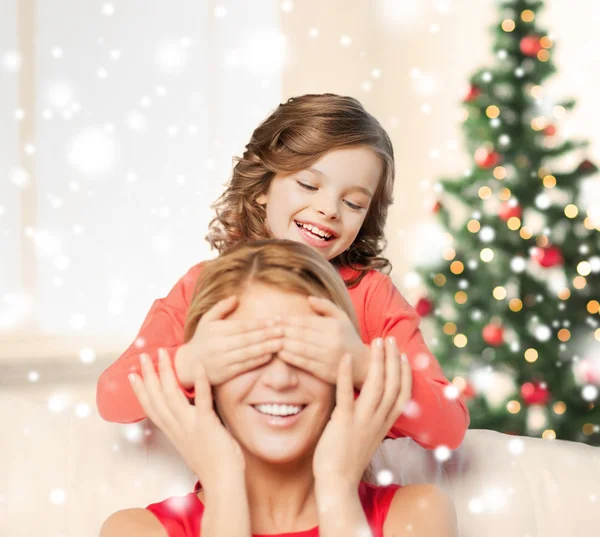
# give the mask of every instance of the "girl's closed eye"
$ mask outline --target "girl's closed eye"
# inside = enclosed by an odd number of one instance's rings
[[[314,191],[318,190],[318,188],[311,185],[309,185],[300,181],[296,181],[298,185],[309,191]],[[354,210],[364,210],[364,207],[357,205],[346,200],[344,200],[347,206]]]
[[[318,190],[317,188],[310,185],[304,183],[300,181],[296,181],[298,185],[310,191],[314,191]]]

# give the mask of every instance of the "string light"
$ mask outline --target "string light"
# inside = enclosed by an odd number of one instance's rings
[[[592,423],[585,423],[582,428],[582,432],[586,435],[590,435],[594,433],[594,424]]]
[[[455,334],[457,330],[457,326],[452,322],[448,322],[444,324],[443,329],[444,334],[449,335],[453,335]]]
[[[544,167],[540,167],[538,170],[538,176],[541,180],[543,178],[550,173],[550,170],[548,168]]]
[[[468,231],[472,233],[476,233],[480,231],[481,226],[480,222],[474,219],[473,219],[468,222],[467,227]]]
[[[457,275],[461,274],[464,270],[464,264],[460,261],[455,261],[450,265],[450,269],[452,273]]]
[[[549,61],[550,57],[550,52],[545,49],[541,49],[537,54],[538,61],[545,62]]]
[[[536,85],[531,88],[531,94],[534,98],[538,99],[542,97],[544,93],[544,90],[542,86]]]
[[[505,288],[501,286],[497,286],[493,291],[493,295],[496,300],[502,300],[506,297],[507,293]]]
[[[545,440],[552,440],[556,439],[556,433],[555,431],[551,429],[546,429],[542,434],[542,438]]]
[[[530,363],[533,363],[538,359],[539,355],[537,350],[532,348],[530,348],[525,351],[524,356],[526,361]]]
[[[498,198],[504,201],[505,201],[509,200],[512,194],[509,188],[502,188],[499,192]]]
[[[569,218],[575,218],[578,214],[578,208],[574,204],[570,204],[565,207],[564,211],[565,215]]]
[[[553,188],[556,184],[556,178],[552,175],[546,175],[543,179],[543,185],[547,188]]]
[[[467,344],[468,340],[466,336],[463,334],[457,334],[454,338],[454,344],[459,348],[464,348]]]
[[[451,261],[456,256],[456,252],[452,247],[448,247],[444,249],[443,254],[443,258],[448,261]]]
[[[507,403],[506,407],[508,412],[512,414],[516,414],[520,411],[521,407],[520,403],[516,400],[512,400]]]
[[[480,256],[481,260],[487,263],[492,261],[494,257],[494,251],[489,248],[485,248],[480,252]]]
[[[463,291],[458,291],[455,295],[455,301],[459,304],[463,304],[467,302],[468,298],[467,294]]]
[[[482,186],[479,190],[478,193],[479,197],[484,200],[489,199],[492,195],[492,191],[490,187],[486,186]]]
[[[518,230],[521,225],[521,221],[518,217],[514,216],[515,217],[510,217],[507,222],[507,227],[511,230],[513,231]]]
[[[502,166],[498,166],[494,168],[493,173],[494,177],[499,180],[502,180],[506,178],[507,173],[506,169]]]
[[[552,39],[547,36],[543,36],[540,40],[540,44],[543,48],[547,49],[552,48],[553,44],[553,43]]]
[[[444,286],[446,283],[446,279],[445,275],[439,273],[434,276],[433,280],[434,284],[440,287]]]
[[[532,237],[532,233],[530,229],[526,226],[521,227],[521,228],[519,233],[521,237],[522,238],[526,240],[530,239]]]
[[[498,117],[500,113],[500,109],[495,105],[489,105],[486,110],[486,114],[489,118],[493,119]]]
[[[588,313],[592,314],[596,314],[600,312],[600,303],[596,300],[590,300],[587,305],[587,309]]]
[[[583,289],[587,285],[587,281],[585,277],[581,276],[578,276],[573,279],[573,285],[576,289],[580,290]]]
[[[592,268],[590,263],[587,261],[581,261],[577,266],[577,273],[583,276],[588,276],[591,272]]]
[[[566,403],[562,401],[557,401],[559,402],[554,403],[553,408],[554,413],[558,415],[563,415],[565,412],[567,407]]]
[[[563,288],[560,292],[559,290],[558,297],[562,300],[566,300],[570,298],[571,293],[569,289],[567,288]]]
[[[510,300],[509,305],[509,309],[514,312],[518,312],[519,311],[523,308],[523,304],[521,300],[518,298],[514,298]]]
[[[511,32],[515,29],[516,25],[514,21],[510,19],[506,19],[502,22],[501,26],[504,32]]]
[[[569,340],[571,335],[569,330],[565,328],[561,328],[563,329],[560,329],[557,335],[558,339],[563,342],[565,342]]]
[[[524,10],[521,14],[521,19],[525,22],[529,23],[533,21],[535,17],[535,15],[533,11],[528,9]]]

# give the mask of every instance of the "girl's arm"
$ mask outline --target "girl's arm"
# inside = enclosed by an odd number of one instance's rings
[[[132,372],[140,374],[139,358],[142,353],[148,354],[156,369],[158,362],[157,349],[165,347],[171,359],[175,360],[177,351],[183,342],[184,326],[188,308],[201,268],[201,263],[191,268],[175,285],[166,297],[155,300],[144,321],[136,339],[124,353],[100,375],[97,385],[96,401],[100,416],[107,421],[121,423],[134,423],[147,417],[133,392],[127,375]],[[193,396],[193,390],[188,386],[181,386],[183,391],[189,396]]]
[[[470,422],[469,409],[460,394],[456,399],[446,398],[445,388],[451,384],[444,374],[437,360],[426,346],[419,328],[420,318],[417,312],[406,300],[394,285],[389,276],[377,273],[377,280],[366,298],[365,318],[370,338],[394,336],[400,353],[406,354],[412,369],[412,399],[416,404],[400,417],[393,426],[388,436],[392,438],[408,436],[427,449],[434,449],[442,444],[452,450],[459,447],[463,440]]]
[[[391,503],[383,527],[383,537],[458,537],[458,524],[456,512],[452,500],[447,493],[437,486],[429,484],[419,484],[402,487],[397,490]]]

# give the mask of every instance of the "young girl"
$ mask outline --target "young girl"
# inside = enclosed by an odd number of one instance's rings
[[[389,431],[389,437],[409,436],[428,450],[443,445],[455,450],[461,443],[471,420],[464,400],[450,386],[434,356],[428,351],[419,328],[419,317],[383,271],[391,265],[381,254],[385,245],[384,226],[392,197],[394,178],[393,148],[388,136],[377,120],[352,98],[328,94],[292,98],[277,108],[254,132],[241,159],[237,160],[229,186],[215,204],[216,216],[211,223],[207,239],[219,252],[236,243],[271,237],[296,241],[309,245],[332,263],[346,282],[360,324],[357,333],[347,315],[328,300],[311,299],[311,307],[321,317],[312,320],[282,314],[279,319],[235,321],[224,319],[239,306],[235,295],[215,305],[198,326],[192,338],[184,344],[184,322],[198,276],[203,271],[203,263],[193,266],[163,299],[155,300],[133,344],[98,378],[97,405],[103,419],[123,423],[139,422],[146,416],[129,383],[127,374],[139,371],[139,354],[146,353],[156,369],[159,348],[166,349],[172,361],[180,388],[189,397],[193,397],[194,366],[202,362],[211,385],[218,385],[235,375],[265,363],[274,351],[283,359],[329,381],[335,379],[340,359],[347,351],[353,357],[353,384],[360,391],[369,364],[369,343],[376,337],[394,336],[400,353],[407,355],[411,368],[413,394],[410,406]]]
[[[390,485],[379,488],[360,477],[390,426],[403,411],[411,395],[411,378],[408,363],[400,358],[393,341],[377,339],[371,344],[369,370],[360,396],[354,401],[352,385],[352,363],[345,354],[332,384],[286,362],[274,354],[266,364],[240,374],[212,389],[199,362],[195,384],[195,406],[191,405],[179,389],[169,359],[161,352],[158,378],[149,360],[141,363],[143,379],[134,374],[133,389],[144,411],[168,437],[203,484],[184,497],[172,497],[141,509],[128,509],[115,513],[104,523],[99,537],[139,536],[144,537],[195,537],[206,536],[367,537],[457,537],[457,521],[452,501],[441,489],[430,485]],[[237,245],[204,267],[198,291],[191,304],[184,339],[189,342],[198,323],[218,301],[238,292],[239,303],[230,320],[268,319],[276,314],[318,318],[306,299],[309,295],[323,297],[335,304],[356,324],[353,307],[342,279],[323,257],[298,242],[276,240]]]

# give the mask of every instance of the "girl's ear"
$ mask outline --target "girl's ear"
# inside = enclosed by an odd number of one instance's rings
[[[266,205],[267,199],[267,195],[265,194],[261,194],[256,198],[256,202],[260,205]]]

